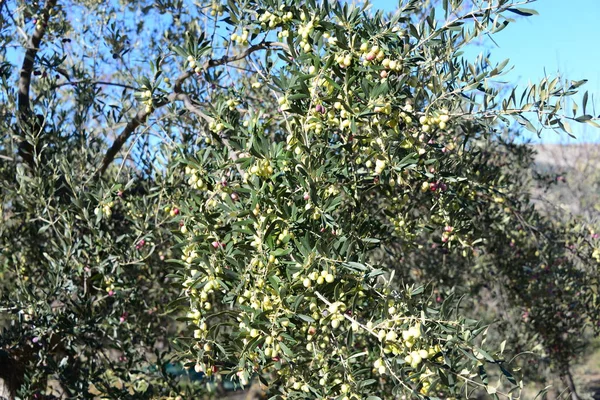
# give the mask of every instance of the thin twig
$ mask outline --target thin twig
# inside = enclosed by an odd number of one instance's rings
[[[13,14],[8,7],[8,3],[6,6],[7,12],[7,14],[13,23],[18,32],[19,32],[25,41],[26,42],[28,41],[28,37],[24,30],[22,29],[16,21],[13,15]],[[4,0],[0,0],[0,13],[4,4]]]
[[[103,81],[88,81],[83,80],[79,81],[71,81],[65,82],[58,84],[52,86],[53,89],[62,87],[70,85],[74,86],[81,85],[87,85],[91,86],[100,85],[115,86],[124,88],[132,90],[139,90],[136,87],[129,85],[118,83]]]

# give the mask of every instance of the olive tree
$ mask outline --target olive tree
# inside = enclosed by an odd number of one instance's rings
[[[529,197],[523,190],[524,170],[511,169],[510,161],[525,168],[524,150],[504,134],[512,121],[529,130],[540,128],[569,130],[569,121],[596,123],[590,115],[566,115],[569,99],[583,82],[551,79],[505,94],[496,82],[508,62],[495,63],[483,56],[467,61],[459,52],[473,40],[503,30],[515,16],[530,16],[529,2],[442,0],[438,7],[421,0],[404,1],[393,14],[337,2],[262,0],[191,2],[181,0],[108,2],[51,0],[40,2],[1,1],[3,135],[2,140],[2,254],[4,330],[0,344],[19,382],[9,386],[25,397],[46,395],[53,381],[61,397],[154,398],[221,390],[223,381],[244,387],[256,378],[274,398],[337,398],[454,397],[479,394],[519,398],[520,378],[513,370],[511,343],[488,335],[488,327],[460,307],[460,295],[480,296],[477,289],[487,280],[510,293],[510,308],[529,308],[532,331],[546,350],[563,344],[560,329],[546,330],[555,320],[569,327],[574,338],[586,322],[595,321],[594,268],[584,244],[575,264],[564,247],[585,238],[579,226],[559,229],[529,208]],[[167,372],[168,363],[180,361],[207,385],[191,385]],[[551,355],[567,377],[570,356],[577,348],[566,346]],[[551,264],[558,269],[533,282],[528,271]],[[555,304],[556,291],[537,297],[538,288],[550,283],[565,287]],[[575,312],[562,308],[585,293]],[[446,253],[437,260],[432,245]]]
[[[189,396],[203,390],[171,373],[169,336],[177,335],[179,327],[165,313],[165,305],[179,294],[179,288],[170,285],[168,274],[174,271],[162,261],[169,256],[172,241],[166,217],[161,214],[172,183],[163,175],[165,159],[153,138],[161,133],[144,134],[118,158],[122,162],[109,166],[117,154],[110,144],[117,130],[132,132],[141,122],[128,122],[137,83],[131,77],[137,65],[121,68],[125,42],[115,25],[106,24],[122,6],[115,3],[105,7],[97,2],[41,2],[1,1],[0,6],[1,75],[0,210],[0,372],[2,397],[28,398],[63,397],[149,398],[180,394]],[[79,14],[95,11],[83,27],[78,23]],[[123,12],[135,13],[135,4],[128,4]]]
[[[527,129],[536,129],[525,115],[535,110],[542,126],[567,128],[567,119],[591,121],[590,115],[567,117],[557,112],[582,81],[561,85],[558,79],[547,79],[518,96],[514,90],[503,101],[493,81],[507,63],[494,66],[482,56],[473,65],[455,56],[457,50],[478,35],[504,29],[503,12],[529,16],[533,12],[505,2],[477,6],[459,15],[452,9],[459,4],[443,3],[446,13],[440,22],[432,12],[418,24],[411,19],[417,2],[410,2],[389,18],[344,5],[306,3],[299,11],[284,3],[229,5],[230,40],[239,51],[219,60],[243,62],[222,71],[234,77],[230,86],[206,95],[205,103],[185,105],[205,127],[206,139],[193,157],[185,156],[172,174],[184,173],[192,190],[190,200],[177,205],[181,211],[182,259],[189,269],[182,279],[190,307],[188,316],[194,329],[188,354],[197,371],[237,375],[243,383],[256,373],[273,392],[283,396],[347,397],[402,393],[414,395],[457,389],[447,376],[484,365],[466,353],[482,356],[460,319],[450,324],[443,308],[414,308],[414,290],[393,283],[394,272],[402,269],[399,253],[384,262],[373,255],[399,245],[404,253],[424,252],[415,242],[417,235],[441,229],[441,246],[461,248],[461,254],[484,248],[487,275],[502,272],[501,280],[511,291],[512,305],[535,309],[535,333],[542,334],[542,345],[555,350],[558,365],[569,368],[559,353],[571,354],[572,347],[562,347],[565,322],[575,336],[594,313],[594,282],[557,254],[565,251],[564,236],[550,237],[541,257],[534,236],[513,259],[506,257],[504,245],[517,246],[506,217],[514,211],[503,203],[517,206],[518,217],[527,228],[550,229],[535,213],[527,213],[528,201],[517,191],[522,180],[506,174],[482,182],[471,175],[480,164],[476,140],[498,139],[497,133],[511,116]],[[538,287],[522,288],[528,279],[514,262],[541,269],[548,260],[566,265],[550,277],[567,288],[564,300],[555,304],[537,295]],[[188,42],[174,51],[209,82],[215,62],[199,63],[197,53],[208,44]],[[581,294],[579,284],[589,300],[574,320],[561,318],[560,310]],[[262,112],[264,96],[247,94],[266,90],[277,99],[278,113]],[[466,378],[462,383],[486,386],[490,394],[498,389],[487,385],[481,368],[481,383]],[[549,315],[562,320],[550,334],[544,330],[553,323]],[[413,322],[420,319],[420,334],[415,346]],[[261,49],[267,52],[266,61],[250,57]],[[464,351],[456,353],[454,339],[459,338]],[[436,353],[449,358],[443,364],[436,363]],[[490,355],[489,363],[503,365]],[[474,18],[475,26],[463,25]]]

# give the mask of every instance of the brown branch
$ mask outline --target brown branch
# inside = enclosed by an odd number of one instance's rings
[[[87,81],[83,80],[81,81],[70,81],[57,84],[52,86],[53,89],[71,85],[73,86],[82,85],[86,85],[93,86],[97,85],[114,86],[132,90],[137,90],[138,88],[129,85],[118,83],[103,81]]]
[[[153,109],[148,112],[144,111],[139,111],[136,115],[126,126],[121,132],[108,150],[103,159],[100,167],[96,173],[96,177],[102,176],[117,154],[130,137],[139,126],[145,122],[153,110],[178,100],[184,102],[184,106],[191,112],[199,116],[207,122],[211,122],[213,118],[205,114],[197,107],[193,103],[187,94],[183,93],[182,88],[185,81],[195,73],[191,70],[188,70],[178,77],[175,82],[173,88],[173,92],[165,99],[154,105]],[[288,44],[277,42],[270,42],[266,41],[250,47],[240,54],[231,57],[225,56],[219,59],[210,59],[201,67],[205,73],[210,69],[243,59],[255,52],[263,49],[280,48],[285,50],[289,50]],[[230,152],[230,156],[235,161],[238,157],[229,144],[227,138],[220,137],[220,141],[226,146]]]
[[[99,175],[102,175],[110,164],[114,159],[121,148],[125,143],[133,132],[142,124],[143,124],[151,113],[152,112],[139,111],[133,119],[129,121],[119,136],[115,140],[111,146],[107,151],[104,157],[101,168],[98,172]]]
[[[92,86],[100,85],[120,87],[125,89],[134,90],[138,90],[138,88],[136,87],[124,84],[104,81],[90,81],[83,80],[79,81],[70,81],[52,85],[49,89],[55,89],[67,86],[87,85]]]
[[[18,118],[21,126],[26,128],[31,132],[39,132],[41,127],[31,108],[30,99],[30,95],[31,77],[33,70],[35,59],[38,52],[41,41],[46,30],[50,15],[50,11],[56,4],[56,0],[48,0],[40,18],[37,23],[33,33],[29,39],[27,44],[27,48],[21,70],[18,85]],[[29,166],[33,168],[35,166],[33,145],[25,140],[19,146],[19,154]]]
[[[208,123],[214,122],[214,118],[207,115],[198,107],[193,103],[188,94],[184,93],[175,93],[174,96],[174,100],[178,100],[183,101],[184,105],[186,109],[199,117]]]
[[[247,57],[253,53],[259,50],[273,48],[281,48],[289,51],[289,48],[287,44],[279,42],[268,42],[266,41],[250,47],[243,52],[237,55],[229,57],[225,56],[219,59],[213,60],[208,60],[203,66],[204,71],[214,67],[241,60]]]
[[[571,400],[580,400],[580,398],[576,390],[576,387],[571,373],[567,364],[563,369],[562,373],[561,374],[561,379],[566,385],[568,389],[570,394]]]

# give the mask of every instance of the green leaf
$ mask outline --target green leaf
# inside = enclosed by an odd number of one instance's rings
[[[536,10],[527,8],[509,8],[506,10],[522,16],[526,16],[539,15],[539,14]]]
[[[49,225],[44,225],[41,227],[39,229],[37,233],[40,234],[44,233],[46,231],[50,228],[51,225],[47,224]]]
[[[282,341],[283,342],[279,342],[279,345],[283,351],[285,355],[291,358],[292,357],[294,357],[294,352]]]
[[[581,123],[584,122],[588,121],[593,119],[593,116],[589,115],[583,115],[576,118],[575,119],[576,121]]]
[[[565,120],[558,120],[558,124],[569,136],[574,137],[570,124]]]
[[[538,133],[538,131],[529,120],[525,117],[521,115],[515,115],[515,119],[516,119],[518,123],[525,127],[528,131],[535,133]]]
[[[365,265],[360,263],[354,262],[346,262],[342,264],[352,270],[357,271],[367,271],[368,269]]]
[[[312,323],[316,321],[311,317],[303,314],[296,314],[297,317],[307,322]]]
[[[571,82],[571,86],[569,88],[570,90],[575,89],[587,83],[589,81],[586,79],[582,79],[584,80],[574,81]]]
[[[510,382],[514,385],[517,385],[517,382],[512,373],[509,372],[504,366],[500,364],[500,368],[503,374],[507,379]]]

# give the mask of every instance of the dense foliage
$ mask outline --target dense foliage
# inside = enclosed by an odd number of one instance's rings
[[[583,82],[545,79],[537,85],[504,93],[495,81],[508,62],[496,64],[482,55],[470,63],[459,52],[474,39],[505,29],[514,16],[529,16],[535,12],[511,1],[406,1],[390,16],[361,6],[333,2],[262,0],[215,2],[160,1],[110,2],[49,0],[45,2],[0,1],[2,104],[0,257],[2,330],[0,350],[15,368],[14,381],[21,399],[52,394],[64,398],[170,398],[223,391],[224,382],[240,387],[259,379],[273,398],[446,398],[478,395],[521,397],[522,351],[537,348],[574,393],[568,366],[586,345],[586,324],[598,328],[597,249],[586,224],[566,218],[556,222],[534,208],[529,194],[531,151],[515,141],[513,121],[530,131],[541,127],[569,130],[568,120],[596,125],[583,100],[581,115],[566,116],[569,99]],[[169,371],[178,363],[201,379],[198,385]],[[489,331],[488,319],[503,318],[511,322]]]

